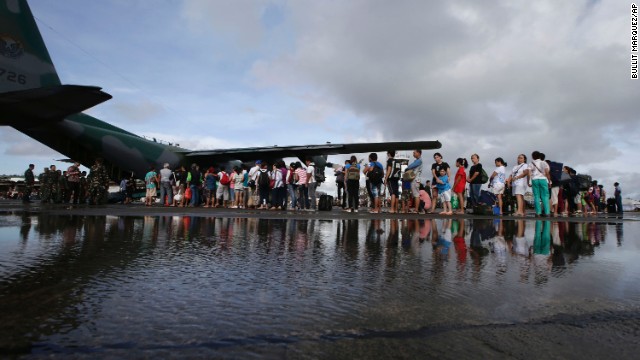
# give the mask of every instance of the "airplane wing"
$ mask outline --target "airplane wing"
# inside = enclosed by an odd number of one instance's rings
[[[412,150],[419,149],[423,150],[438,149],[442,146],[439,141],[416,141],[412,142],[396,142],[362,143],[334,144],[330,143],[315,145],[283,146],[240,148],[192,151],[185,154],[186,157],[194,160],[201,159],[210,159],[214,158],[218,161],[229,161],[233,160],[248,161],[253,161],[259,159],[277,159],[289,157],[293,157],[304,158],[308,156],[379,152],[391,150]]]
[[[27,118],[32,126],[41,121],[60,121],[69,115],[77,113],[110,99],[112,95],[102,92],[100,87],[72,85],[59,85],[0,93],[0,105],[3,109],[0,119],[0,125],[24,125]]]

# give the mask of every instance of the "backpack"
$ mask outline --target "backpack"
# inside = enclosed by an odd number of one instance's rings
[[[266,171],[260,171],[260,173],[258,177],[258,186],[261,187],[269,187],[270,185],[270,180],[269,173]]]
[[[481,170],[480,178],[480,182],[483,184],[488,182],[489,178],[483,167]]]
[[[345,178],[344,167],[341,168],[335,171],[336,179],[336,183],[343,183]]]
[[[402,164],[401,162],[394,159],[391,164],[391,173],[389,176],[389,178],[396,179],[400,179],[401,168]]]
[[[374,164],[373,168],[368,172],[368,178],[372,185],[378,185],[382,183],[382,181],[384,173],[382,169],[376,165]]]
[[[230,178],[227,173],[223,171],[220,180],[220,184],[223,185],[229,185],[230,183]]]
[[[347,170],[347,180],[359,180],[360,178],[360,169],[356,166],[358,165],[351,165]]]

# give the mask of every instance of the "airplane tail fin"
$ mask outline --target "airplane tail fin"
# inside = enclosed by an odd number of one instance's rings
[[[31,11],[26,0],[5,0],[0,2],[0,53],[0,78],[0,92],[16,91],[47,86],[55,86],[61,83]]]
[[[68,115],[76,113],[110,99],[110,95],[95,87],[62,85],[31,11],[26,0],[0,0],[0,105],[3,109],[0,119],[0,125],[24,125],[27,119],[31,124],[44,121],[61,120]]]

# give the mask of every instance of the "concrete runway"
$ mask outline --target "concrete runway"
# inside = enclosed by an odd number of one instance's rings
[[[43,204],[36,202],[25,204],[18,200],[0,200],[0,212],[23,212],[38,213],[45,212],[56,215],[125,216],[186,216],[209,217],[236,218],[294,219],[314,219],[331,220],[354,219],[362,220],[377,219],[415,219],[452,218],[477,219],[532,220],[548,220],[578,222],[605,222],[614,223],[640,220],[640,212],[626,212],[622,217],[616,214],[599,214],[595,216],[579,216],[548,218],[536,218],[534,213],[531,209],[525,217],[506,215],[500,216],[467,214],[461,215],[419,214],[392,214],[385,212],[378,214],[372,214],[368,212],[368,208],[361,208],[358,213],[345,212],[340,207],[334,207],[332,211],[294,211],[239,209],[207,208],[200,207],[194,208],[167,207],[159,206],[147,207],[140,203],[126,205],[118,204],[111,204],[94,206],[86,205],[52,204]]]

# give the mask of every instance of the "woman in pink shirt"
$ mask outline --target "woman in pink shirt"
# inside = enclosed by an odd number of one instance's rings
[[[310,204],[309,203],[307,181],[307,174],[306,169],[303,168],[301,162],[296,162],[295,176],[297,188],[299,192],[298,201],[299,199],[299,209],[308,209]]]

